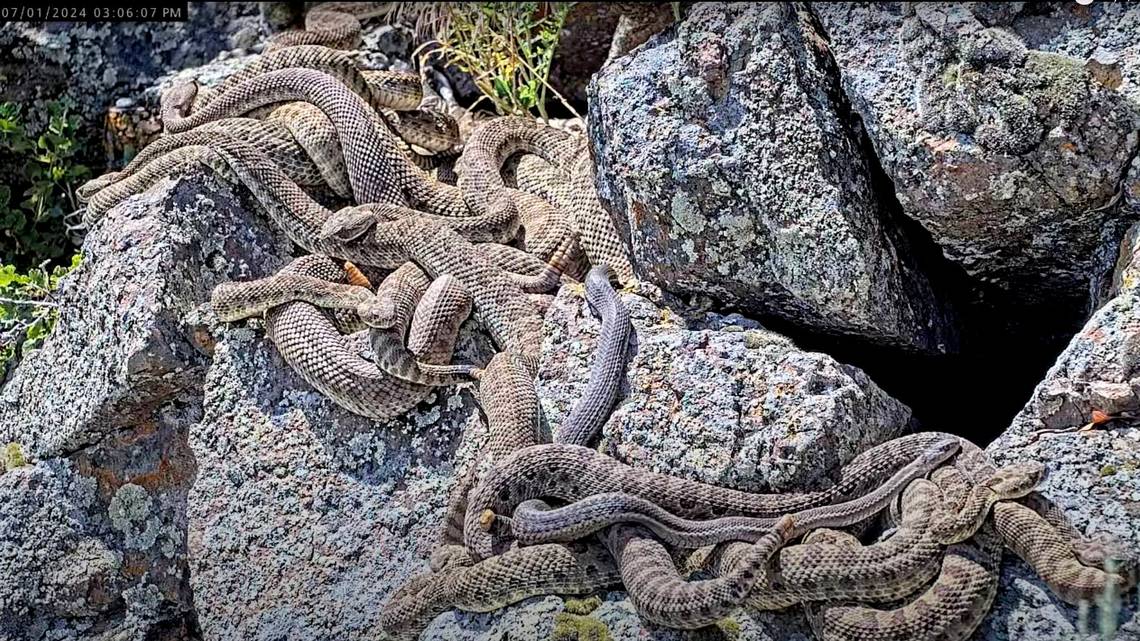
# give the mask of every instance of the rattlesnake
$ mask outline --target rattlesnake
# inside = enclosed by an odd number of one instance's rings
[[[484,411],[487,416],[489,437],[483,453],[451,491],[439,540],[445,546],[461,543],[469,491],[482,471],[513,452],[541,442],[538,430],[539,405],[531,384],[524,388],[522,375],[516,364],[516,373],[512,378],[500,377],[503,391],[497,393],[492,389],[481,389]],[[599,338],[594,370],[603,374],[592,374],[585,393],[573,412],[577,417],[575,424],[588,427],[603,424],[610,411],[624,366],[624,352],[631,329],[627,311],[609,281],[607,264],[592,268],[586,283],[586,295],[603,313],[603,327]],[[487,386],[486,377],[480,385]]]
[[[488,611],[530,596],[541,594],[579,594],[618,583],[621,573],[606,556],[591,556],[584,565],[567,545],[552,543],[509,550],[470,565],[457,563],[436,573],[417,576],[390,597],[383,610],[381,625],[390,635],[400,639],[414,638],[433,617],[449,607],[478,611]],[[879,465],[881,457],[868,457],[845,467],[840,484],[844,490],[860,487],[884,471]],[[957,442],[947,435],[931,434],[892,445],[889,449],[903,457],[919,443],[927,446],[914,453],[915,458],[925,450],[950,442],[957,448]],[[784,496],[777,509],[788,507],[790,512],[817,505],[819,493]],[[752,560],[763,557],[793,533],[785,525],[777,530],[778,538],[765,540],[756,547],[748,546],[756,554]],[[619,547],[632,540],[619,532],[613,543]],[[516,567],[527,567],[526,573],[504,571]],[[745,569],[736,558],[733,567]],[[826,496],[841,496],[842,493],[828,492]],[[954,452],[943,450],[945,457]]]
[[[240,115],[262,106],[280,102],[305,101],[317,106],[333,124],[338,133],[353,194],[358,203],[391,203],[442,215],[462,216],[469,213],[461,192],[456,188],[433,181],[400,150],[401,143],[364,100],[339,81],[324,72],[306,69],[282,69],[261,74],[238,83],[213,100],[201,110],[181,118],[173,117],[164,123],[169,131],[176,132],[194,128],[212,120]],[[195,85],[184,85],[169,92],[171,103],[190,104]]]
[[[503,543],[503,533],[494,531],[495,515],[509,516],[522,500],[548,498],[572,502],[597,493],[620,491],[640,496],[679,516],[690,518],[709,518],[732,515],[775,517],[816,506],[829,504],[863,491],[917,457],[946,434],[924,433],[893,440],[868,450],[844,467],[841,480],[825,490],[795,494],[760,494],[725,488],[631,467],[588,448],[563,444],[536,445],[516,452],[490,472],[472,492],[464,528],[465,545],[476,559],[488,557]]]
[[[279,33],[270,40],[267,49],[271,51],[278,48],[309,44],[314,44],[346,49],[356,48],[361,42],[361,20],[386,14],[390,11],[393,3],[387,2],[323,2],[311,8],[305,17],[305,30]]]
[[[361,347],[367,344],[367,330],[348,335],[342,334],[331,314],[323,308],[338,306],[344,309],[354,297],[364,301],[373,295],[366,288],[341,284],[333,298],[329,298],[327,284],[344,279],[344,270],[326,256],[308,255],[297,259],[276,275],[263,280],[218,285],[212,293],[212,305],[219,317],[228,321],[265,312],[267,334],[289,366],[316,389],[347,409],[361,415],[381,419],[391,418],[402,414],[427,397],[432,388],[391,376],[360,355]],[[435,336],[425,337],[424,342],[431,345],[426,358],[449,358],[458,330],[458,321],[451,326],[435,326]]]
[[[423,93],[419,75],[394,71],[360,69],[355,59],[345,52],[314,45],[300,45],[265,53],[212,88],[195,86],[197,91],[182,90],[166,92],[162,101],[163,122],[176,122],[189,113],[200,110],[214,100],[247,80],[269,72],[291,68],[310,69],[328,74],[363,99],[406,141],[429,151],[442,152],[453,149],[459,142],[458,125],[451,116],[436,111],[419,108]]]
[[[667,549],[649,533],[638,526],[619,525],[611,527],[605,542],[621,568],[623,582],[640,615],[653,622],[676,628],[693,629],[712,624],[739,608],[755,587],[767,578],[766,565],[779,546],[816,528],[853,525],[877,514],[908,482],[928,473],[958,451],[957,439],[948,438],[937,442],[911,463],[902,468],[873,492],[843,504],[813,507],[774,520],[761,535],[716,578],[700,581],[686,581],[678,576]]]
[[[942,499],[939,487],[925,481],[913,481],[903,497],[903,520],[897,532],[885,542],[869,546],[836,544],[834,537],[811,536],[802,544],[785,548],[774,559],[772,569],[761,569],[747,601],[750,606],[772,609],[810,601],[832,602],[815,613],[814,620],[821,622],[824,639],[848,639],[841,626],[853,625],[870,639],[911,638],[921,630],[942,629],[958,638],[971,629],[987,609],[995,576],[994,543],[987,541],[953,545],[939,567],[941,546],[932,539],[930,528]],[[467,567],[455,566],[434,577],[421,575],[415,583],[422,590],[439,582],[453,584],[458,580],[477,589],[451,602],[439,598],[425,599],[422,591],[410,602],[409,592],[396,593],[385,607],[383,623],[388,630],[408,637],[446,606],[484,611],[526,596],[548,593],[580,593],[614,584],[611,570],[584,578],[582,583],[567,585],[566,577],[546,574],[542,560],[546,555],[566,559],[566,547],[551,543],[508,551]],[[644,543],[633,550],[640,560],[636,568],[647,568],[647,574],[639,575],[635,567],[627,568],[627,588],[631,580],[637,583],[635,602],[655,599],[662,586],[683,584],[669,582],[665,563],[673,563],[663,549]],[[494,570],[505,557],[528,565],[534,573],[527,577],[529,586],[543,585],[547,591],[515,589],[499,584]],[[862,606],[836,605],[839,600],[880,601],[901,598],[920,588],[938,572],[937,583],[910,605],[893,612],[874,611]],[[668,611],[652,613],[671,625],[690,626],[693,605],[705,602],[687,599],[662,601],[675,604],[684,615],[674,618]],[[749,545],[732,543],[714,557],[719,568],[737,568]],[[947,435],[924,434],[885,443],[877,454],[910,449],[916,442],[945,440]],[[866,472],[847,465],[842,476],[845,480],[861,478]],[[628,530],[616,534],[622,547],[629,544]],[[880,459],[876,456],[863,458],[855,467],[859,468]],[[1040,516],[1035,529],[1053,531]],[[994,507],[996,512],[1019,504],[1003,502]],[[704,598],[701,591],[687,596]],[[912,637],[897,635],[903,629]],[[709,610],[712,619],[720,611]],[[626,546],[618,553],[628,554]]]
[[[940,557],[934,555],[936,574],[933,583],[919,593],[897,608],[885,610],[838,600],[804,604],[813,630],[820,641],[960,641],[968,636],[990,609],[996,590],[1001,553],[1000,547],[985,527],[973,541],[950,545]],[[857,539],[846,533],[830,531],[822,531],[808,536],[808,545],[823,545],[857,552],[862,546]],[[927,481],[916,481],[928,494],[926,500],[935,506],[943,501],[955,503],[941,488]]]
[[[282,69],[261,74],[238,83],[194,114],[167,123],[169,130],[176,132],[196,127],[216,119],[246,112],[262,105],[291,100],[303,100],[315,104],[333,124],[338,133],[353,194],[359,203],[393,204],[446,217],[471,215],[459,189],[433,180],[399,151],[396,139],[370,110],[361,98],[338,81],[323,72],[303,69]],[[523,195],[519,221],[528,227],[529,246],[545,240],[535,251],[573,258],[572,245],[561,246],[573,241],[565,216],[551,212],[549,205],[537,197]],[[173,102],[188,103],[189,97],[170,98]],[[479,226],[499,223],[481,220],[472,224]],[[184,89],[189,96],[192,85]]]
[[[269,119],[230,118],[211,122],[191,131],[163,136],[147,145],[121,171],[109,173],[87,182],[77,190],[78,197],[88,205],[87,220],[92,223],[110,208],[166,174],[168,164],[162,158],[179,148],[194,145],[209,145],[219,134],[239,138],[260,149],[281,168],[284,173],[298,185],[309,188],[327,186],[340,198],[351,198],[351,189],[347,181],[343,157],[339,143],[334,135],[331,140],[323,136],[320,128],[295,129],[288,124],[270,117]],[[301,108],[298,102],[287,107],[292,111]],[[143,172],[150,176],[127,181]]]
[[[694,548],[733,540],[752,541],[772,528],[775,518],[732,516],[703,520],[684,519],[676,516],[650,501],[629,493],[615,492],[592,495],[560,508],[552,508],[541,500],[525,501],[518,506],[511,517],[499,517],[509,521],[512,535],[522,544],[571,541],[620,522],[633,522],[648,529],[671,546]],[[797,517],[797,522],[811,521],[817,527],[841,527],[855,524],[877,513],[912,480],[930,472],[958,450],[958,441],[947,439],[901,469],[872,492],[846,504],[826,505],[803,511]],[[999,471],[987,485],[987,493],[994,493],[1000,501],[1027,495],[1043,477],[1042,465],[1012,465]],[[977,491],[971,490],[971,500],[956,513],[957,519],[973,523],[985,518],[992,504],[983,499],[973,498]],[[939,520],[935,520],[931,528],[936,537]],[[852,514],[863,515],[854,520]]]
[[[503,117],[488,121],[474,129],[467,142],[464,153],[456,167],[459,187],[472,211],[483,211],[490,200],[503,191],[516,197],[520,193],[507,187],[500,175],[502,164],[514,153],[525,152],[539,156],[563,173],[571,186],[569,201],[563,205],[582,248],[592,264],[608,264],[622,283],[633,280],[633,272],[626,249],[612,220],[599,201],[594,183],[593,163],[587,143],[565,132],[522,117]]]
[[[586,299],[589,305],[601,318],[601,328],[594,357],[585,391],[566,419],[554,433],[554,441],[580,445],[588,445],[605,423],[620,389],[621,380],[624,375],[629,338],[633,330],[628,311],[609,281],[612,271],[608,264],[602,263],[592,268],[586,277],[585,288]]]
[[[927,589],[898,608],[884,611],[864,605],[826,603],[809,609],[809,618],[818,636],[826,641],[893,641],[928,640],[959,641],[968,637],[988,612],[997,590],[999,565],[1003,546],[1028,552],[1023,557],[1043,579],[1062,597],[1098,583],[1101,591],[1109,580],[1122,584],[1126,579],[1106,573],[1099,569],[1082,566],[1077,570],[1070,542],[1059,534],[1058,529],[1026,506],[1010,501],[1002,501],[993,505],[993,514],[969,542],[950,545],[935,580]],[[969,486],[983,483],[996,471],[984,452],[964,439],[963,450],[952,468],[943,468],[933,475],[943,493],[931,503],[963,506],[969,502]],[[853,550],[860,547],[856,541],[841,538],[838,545]]]

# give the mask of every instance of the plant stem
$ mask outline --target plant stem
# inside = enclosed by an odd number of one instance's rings
[[[45,301],[21,299],[13,299],[4,297],[0,297],[0,303],[19,305],[24,305],[42,307],[60,308],[60,304],[50,301]]]

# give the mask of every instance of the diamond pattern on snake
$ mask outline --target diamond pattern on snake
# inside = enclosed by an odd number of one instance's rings
[[[635,330],[613,279],[628,285],[636,278],[629,250],[594,188],[594,166],[587,141],[524,117],[489,118],[471,132],[455,165],[456,184],[445,184],[419,167],[410,145],[441,152],[456,145],[454,120],[420,108],[419,77],[360,70],[350,55],[314,43],[351,47],[359,38],[360,18],[385,7],[326,2],[310,11],[305,31],[279,35],[270,51],[209,92],[192,84],[175,87],[162,99],[167,132],[125,168],[82,186],[91,224],[111,208],[170,175],[198,166],[247,190],[260,209],[305,255],[266,279],[220,284],[210,296],[215,315],[224,323],[264,314],[266,334],[300,378],[350,412],[378,419],[396,417],[425,398],[433,386],[472,381],[489,432],[480,455],[455,477],[428,568],[381,601],[383,633],[412,640],[439,614],[452,608],[485,613],[536,595],[579,595],[622,586],[642,619],[683,630],[710,625],[740,609],[804,608],[817,638],[839,641],[966,639],[993,602],[1002,550],[1012,550],[1035,570],[1059,598],[1071,603],[1134,586],[1136,563],[1109,541],[1089,541],[1036,490],[1045,469],[1032,463],[995,468],[971,442],[945,433],[920,432],[887,441],[845,462],[830,487],[760,495],[622,464],[596,442],[620,397]],[[585,273],[585,299],[602,324],[585,392],[561,426],[546,426],[534,383],[544,331],[543,310],[533,297]],[[485,363],[452,363],[459,325],[470,315],[501,351]],[[674,561],[682,551],[712,545],[698,580]],[[355,266],[387,274],[375,289]],[[312,195],[329,189],[340,208],[334,211]],[[880,520],[892,527],[874,541]]]

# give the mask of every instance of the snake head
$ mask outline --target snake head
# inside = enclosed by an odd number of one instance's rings
[[[195,99],[198,93],[198,84],[194,81],[190,81],[172,87],[164,92],[160,99],[160,109],[165,121],[169,119],[186,118],[190,113]]]
[[[379,329],[392,329],[398,324],[396,300],[389,296],[371,296],[357,305],[356,311],[362,322],[369,327]]]
[[[925,450],[920,456],[920,460],[925,467],[933,468],[946,461],[960,449],[960,442],[955,438],[946,438],[936,442]]]
[[[429,151],[437,153],[451,151],[460,140],[458,124],[453,117],[441,113],[422,109],[420,110],[400,112],[400,133],[408,142]]]
[[[1046,467],[1038,462],[1021,462],[999,468],[995,474],[985,481],[985,485],[1002,500],[1016,499],[1026,496],[1036,488],[1046,476]]]
[[[588,273],[585,282],[587,288],[596,287],[612,287],[611,282],[611,278],[614,273],[611,267],[606,263],[600,263],[593,266]]]
[[[479,527],[485,532],[490,532],[491,528],[495,521],[496,517],[495,513],[490,509],[484,509],[479,516]]]
[[[347,207],[331,214],[323,224],[318,234],[318,238],[323,241],[336,240],[345,242],[355,240],[366,234],[378,221],[377,215],[366,207]]]
[[[796,534],[797,525],[794,516],[790,514],[785,514],[779,518],[773,526],[773,530],[777,535],[781,541],[785,543],[791,540]]]

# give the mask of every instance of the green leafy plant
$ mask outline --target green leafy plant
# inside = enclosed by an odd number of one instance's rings
[[[427,31],[434,40],[426,45],[435,47],[431,52],[469,74],[482,94],[502,114],[523,114],[536,110],[543,119],[548,119],[546,106],[549,95],[553,95],[572,113],[577,113],[549,83],[550,69],[563,27],[574,2],[473,2],[469,3],[417,3],[419,31]]]
[[[12,259],[15,265],[25,268],[43,261],[59,261],[72,252],[64,217],[79,208],[74,189],[92,172],[81,161],[82,146],[78,141],[80,118],[71,112],[67,103],[58,101],[48,104],[44,127],[34,130],[24,121],[23,106],[10,102],[0,103],[0,159],[11,167],[6,184],[0,184],[0,253]]]
[[[68,266],[57,266],[49,270],[46,263],[22,273],[13,265],[0,265],[0,372],[4,371],[8,364],[29,351],[38,347],[53,328],[58,318],[59,305],[52,297],[59,285],[59,280],[80,264],[82,256],[75,254]]]

